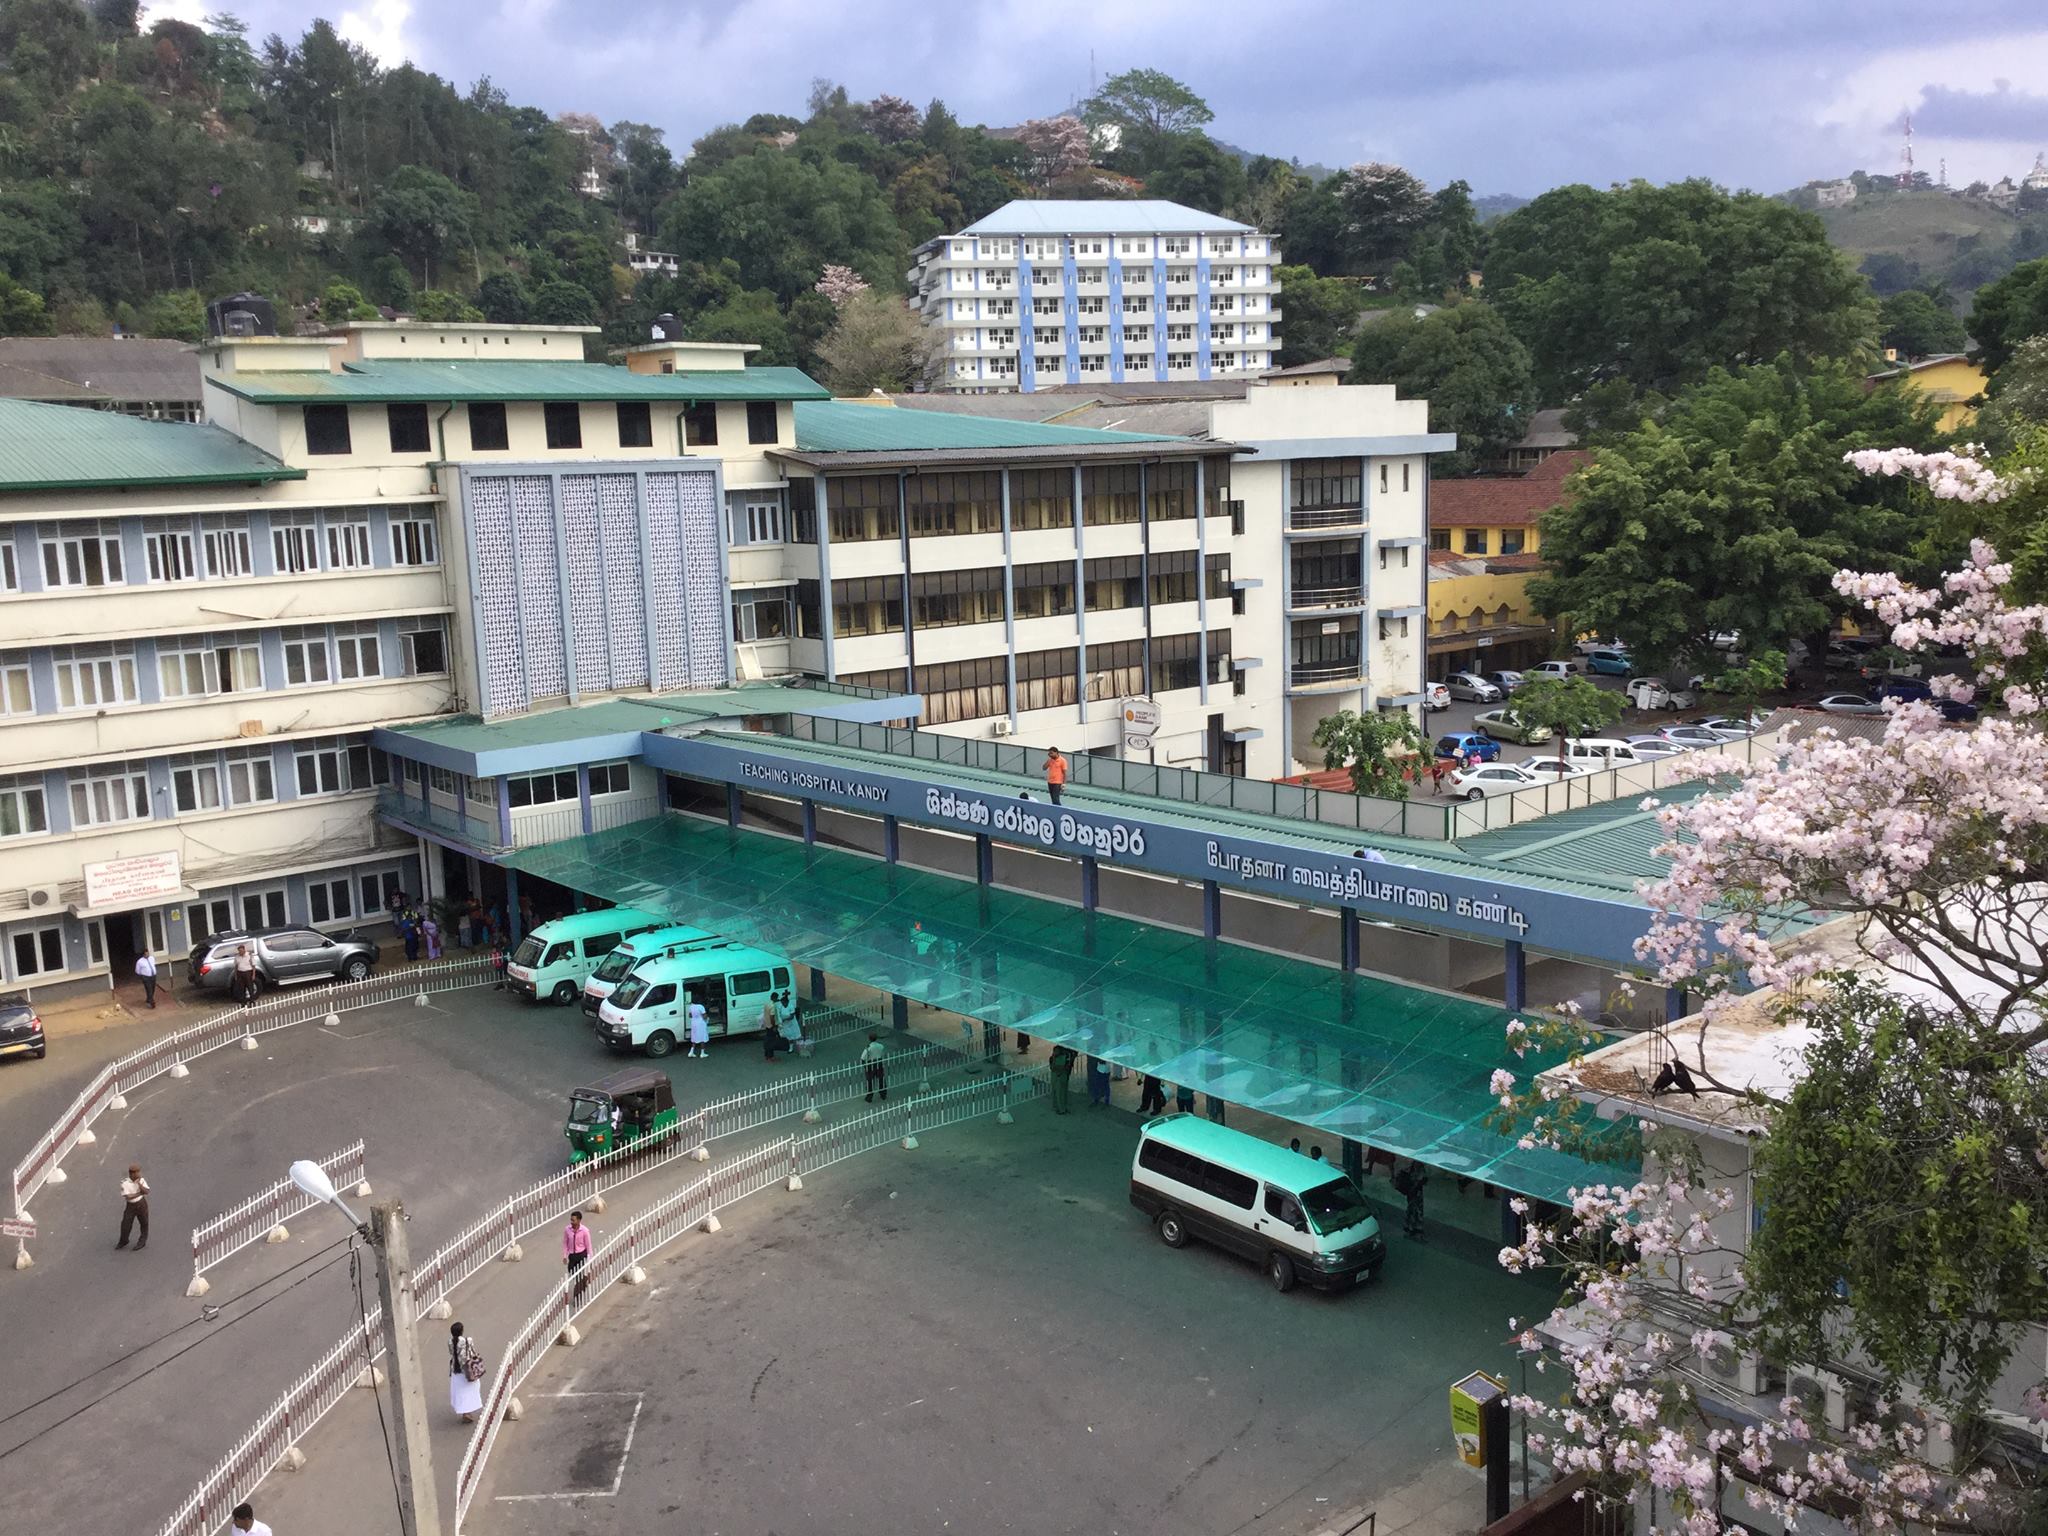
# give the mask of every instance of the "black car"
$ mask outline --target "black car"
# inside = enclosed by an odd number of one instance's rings
[[[237,951],[245,945],[251,950],[260,986],[270,988],[312,981],[361,981],[377,966],[378,945],[351,932],[334,936],[306,926],[290,926],[216,932],[193,947],[188,958],[188,975],[193,988],[226,993],[232,989]]]
[[[46,1056],[47,1046],[42,1024],[33,1007],[25,1002],[0,1002],[0,1058],[23,1053],[39,1060]]]

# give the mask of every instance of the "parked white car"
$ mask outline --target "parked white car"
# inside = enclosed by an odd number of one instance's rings
[[[1545,661],[1525,670],[1525,679],[1550,678],[1562,678],[1585,675],[1587,671],[1584,663],[1575,658]]]
[[[1502,699],[1502,690],[1476,673],[1466,672],[1455,672],[1446,677],[1445,685],[1452,699],[1468,702],[1493,703]]]
[[[1566,759],[1561,761],[1554,753],[1527,758],[1515,765],[1536,775],[1541,779],[1556,782],[1581,776],[1593,770],[1590,765]]]
[[[1450,793],[1469,800],[1477,800],[1539,786],[1546,782],[1545,777],[1520,765],[1495,762],[1455,771],[1448,778]]]
[[[1624,690],[1631,704],[1640,710],[1653,711],[1691,708],[1695,702],[1694,694],[1685,689],[1673,689],[1660,677],[1639,677],[1628,680]]]
[[[1825,712],[1833,714],[1865,716],[1870,715],[1881,715],[1886,712],[1882,701],[1856,694],[1836,694],[1822,698],[1818,703],[1818,708]]]
[[[1451,703],[1451,697],[1444,684],[1437,682],[1426,682],[1423,691],[1423,706],[1426,711],[1436,711],[1448,709]]]
[[[1760,714],[1752,714],[1747,717],[1716,715],[1695,719],[1686,723],[1709,729],[1729,740],[1740,740],[1755,735],[1764,725],[1765,717]]]
[[[1626,653],[1627,645],[1594,637],[1583,637],[1575,642],[1575,651],[1582,656],[1598,650],[1612,650]]]

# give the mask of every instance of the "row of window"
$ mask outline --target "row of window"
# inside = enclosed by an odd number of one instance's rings
[[[1153,638],[1148,671],[1146,641],[1134,640],[1091,646],[1086,651],[1086,699],[1097,702],[1195,687],[1201,682],[1201,636],[1191,633]],[[1008,658],[996,656],[913,667],[910,690],[924,697],[923,724],[937,725],[1009,714]],[[1061,648],[1018,654],[1016,707],[1019,712],[1076,705],[1081,694],[1082,662],[1076,650]],[[1232,679],[1230,630],[1209,632],[1209,680],[1219,685]],[[846,676],[847,683],[893,691],[904,686],[901,668]]]
[[[1467,527],[1462,530],[1462,539],[1459,552],[1469,555],[1486,555],[1494,553],[1505,556],[1525,552],[1527,531],[1523,528],[1501,528],[1497,549],[1490,547],[1490,529]],[[1453,549],[1452,530],[1445,528],[1433,528],[1430,535],[1430,548],[1437,551],[1449,551]]]
[[[516,809],[578,801],[577,774],[573,768],[507,777],[507,807]],[[439,766],[425,765],[427,789],[454,798],[459,793],[468,805],[494,807],[497,803],[496,780],[464,777]],[[630,792],[631,784],[629,764],[622,760],[590,765],[588,772],[592,798]],[[420,794],[422,764],[401,757],[393,780],[405,794]]]
[[[246,578],[255,574],[251,530],[247,514],[209,514],[199,517],[153,517],[140,519],[141,558],[131,561],[118,518],[48,525],[37,533],[37,562],[43,591]],[[336,508],[312,510],[279,510],[269,514],[271,569],[276,575],[372,569],[371,526],[367,508]],[[396,566],[432,566],[439,562],[437,522],[430,511],[408,511],[390,518],[391,561]],[[16,549],[11,528],[0,532],[0,591],[19,591]]]
[[[353,452],[350,407],[341,403],[303,406],[307,453],[311,455],[346,455]],[[400,455],[426,455],[434,451],[428,404],[409,402],[386,405],[389,452]],[[470,449],[474,452],[508,451],[510,445],[506,406],[503,402],[474,402],[466,406]],[[583,403],[557,400],[543,404],[544,439],[549,450],[575,450],[583,447]],[[654,444],[651,403],[643,401],[614,402],[618,447],[649,448]],[[716,446],[718,438],[715,404],[700,401],[683,407],[685,441],[688,446]],[[777,411],[775,401],[746,402],[748,443],[773,445],[777,440]]]
[[[1002,477],[997,471],[935,474],[834,476],[827,483],[829,534],[834,543],[899,540],[906,524],[912,538],[1002,531]],[[1194,518],[1198,464],[1188,459],[1148,465],[1124,464],[1082,467],[1080,476],[1083,524],[1094,526]],[[1011,471],[1011,530],[1031,531],[1073,527],[1074,475],[1070,467]],[[1208,516],[1221,516],[1228,491],[1226,464],[1218,459],[1201,475]],[[805,515],[814,507],[812,486],[792,482],[792,503],[801,484]]]
[[[392,677],[434,676],[448,671],[445,623],[438,615],[398,619],[396,655],[385,656],[379,625],[374,622],[292,627],[280,631],[282,671],[266,685],[260,638],[253,632],[162,639],[156,642],[157,693],[162,701],[206,698],[278,688],[308,687]],[[96,645],[55,647],[50,651],[53,697],[37,701],[29,652],[0,652],[0,717],[101,709],[141,703],[138,650],[131,641]]]

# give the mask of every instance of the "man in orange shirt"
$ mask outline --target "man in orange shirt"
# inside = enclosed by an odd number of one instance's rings
[[[1068,763],[1057,747],[1049,749],[1043,770],[1050,800],[1056,805],[1060,803],[1062,791],[1068,776]]]

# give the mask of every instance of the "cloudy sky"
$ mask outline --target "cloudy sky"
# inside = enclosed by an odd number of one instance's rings
[[[1088,92],[1090,77],[1142,66],[1167,70],[1211,102],[1215,136],[1248,149],[1337,166],[1362,159],[1396,160],[1434,184],[1462,176],[1479,192],[1534,192],[1565,182],[1704,175],[1769,192],[1819,177],[1898,168],[1903,114],[1912,112],[1917,165],[1933,174],[1945,158],[1951,184],[2022,173],[2048,145],[2048,9],[2035,0],[1589,0],[1418,6],[1367,0],[465,0],[164,0],[155,13],[197,16],[228,4],[260,35],[295,35],[322,13],[389,64],[408,59],[463,86],[486,73],[518,102],[660,125],[678,151],[709,128],[764,110],[800,112],[811,79],[829,75],[860,99],[889,91],[923,104],[939,96],[965,121],[1001,124],[1056,111]]]

